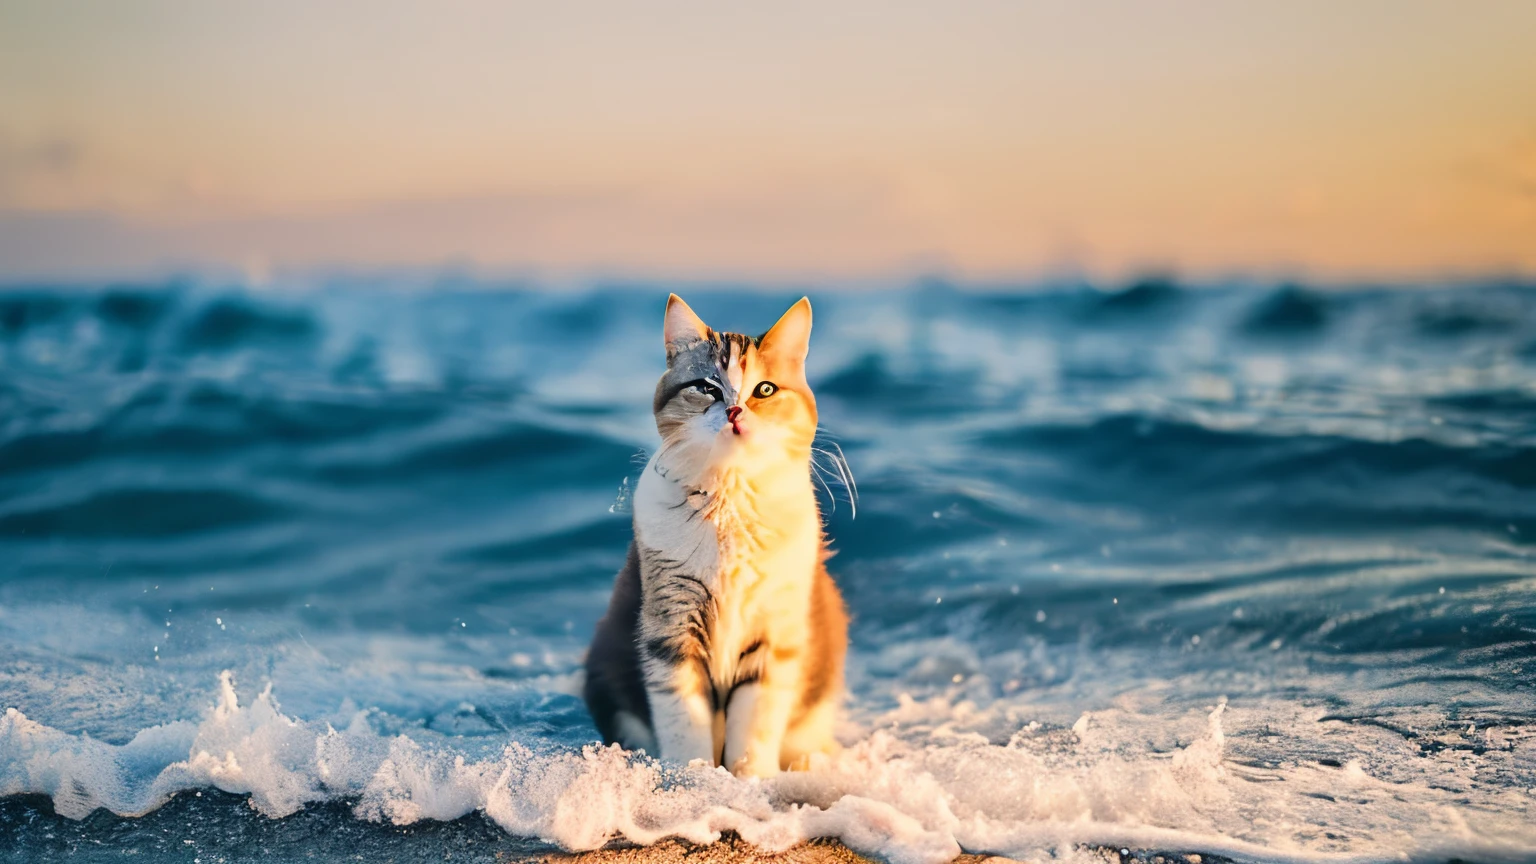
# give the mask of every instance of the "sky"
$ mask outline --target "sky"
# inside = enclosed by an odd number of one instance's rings
[[[1267,2],[798,2],[314,2],[210,3],[205,0],[0,0],[0,279],[122,277],[181,269],[230,268],[254,277],[309,268],[470,267],[492,272],[742,278],[859,278],[934,273],[988,279],[1079,274],[1111,279],[1151,270],[1203,277],[1282,274],[1329,280],[1536,275],[1536,2],[1377,0]]]

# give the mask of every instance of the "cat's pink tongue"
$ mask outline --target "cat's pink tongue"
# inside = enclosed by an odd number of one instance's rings
[[[737,435],[741,435],[741,428],[739,424],[738,419],[743,409],[741,406],[732,406],[727,409],[727,417],[732,426],[733,433]]]

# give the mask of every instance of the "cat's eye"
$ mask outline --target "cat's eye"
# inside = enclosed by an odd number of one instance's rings
[[[712,379],[697,379],[683,386],[695,389],[717,401],[724,401],[725,398],[723,389],[717,382]]]
[[[779,389],[776,385],[768,381],[762,381],[755,389],[753,395],[757,398],[766,398],[775,394]]]

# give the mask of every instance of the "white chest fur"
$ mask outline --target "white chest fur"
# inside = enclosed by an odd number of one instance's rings
[[[820,523],[808,474],[800,483],[794,472],[779,472],[767,482],[724,470],[696,491],[670,479],[651,464],[639,480],[634,502],[636,537],[641,544],[675,562],[679,571],[702,582],[715,598],[710,667],[717,667],[717,658],[733,658],[753,639],[803,626],[821,545]],[[732,670],[723,667],[710,670],[715,677],[729,678]]]
[[[690,493],[682,484],[662,475],[654,455],[639,479],[633,503],[636,538],[645,547],[659,552],[678,563],[683,572],[702,579],[718,571],[719,545],[716,527],[703,518],[701,511],[709,495],[705,492]]]

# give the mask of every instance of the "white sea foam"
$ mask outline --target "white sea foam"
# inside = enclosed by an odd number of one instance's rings
[[[561,749],[511,742],[491,755],[469,753],[448,737],[431,741],[379,733],[362,710],[343,728],[286,716],[268,689],[242,706],[228,672],[221,676],[216,701],[200,722],[177,722],[146,729],[120,746],[50,728],[10,708],[0,720],[0,794],[45,793],[61,815],[80,819],[99,807],[124,815],[146,814],[180,791],[209,787],[247,795],[254,810],[279,818],[320,800],[351,799],[357,817],[406,824],[425,819],[450,820],[478,810],[512,835],[540,838],[572,850],[594,849],[617,837],[646,845],[669,835],[706,843],[728,830],[765,849],[780,850],[812,837],[831,837],[899,864],[938,864],[965,850],[1070,857],[1080,843],[1200,851],[1246,859],[1311,861],[1457,854],[1489,861],[1521,859],[1536,849],[1536,790],[1469,791],[1475,772],[1499,767],[1394,750],[1391,733],[1337,729],[1360,756],[1335,768],[1299,759],[1259,768],[1230,758],[1228,730],[1317,725],[1320,716],[1299,705],[1269,704],[1235,710],[1224,704],[1173,721],[1118,708],[1085,714],[1070,728],[1018,723],[1016,706],[904,697],[836,758],[766,781],[739,780],[719,769],[677,768],[601,746]],[[1511,743],[1503,730],[1498,753],[1529,766],[1536,756],[1529,738]],[[1169,736],[1186,743],[1162,748]]]

